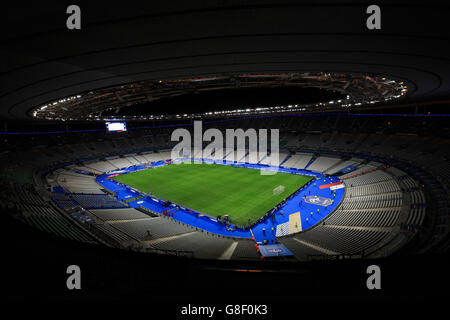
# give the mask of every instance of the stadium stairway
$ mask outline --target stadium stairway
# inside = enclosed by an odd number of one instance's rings
[[[305,167],[304,169],[308,169],[309,166],[313,163],[314,163],[314,162],[317,158],[313,156]]]
[[[307,237],[298,237],[288,240],[284,238],[278,240],[283,243],[296,255],[321,254],[351,253],[379,242],[388,234],[393,223],[398,220],[396,211],[391,210],[392,204],[398,204],[397,198],[379,197],[377,196],[398,191],[389,189],[388,177],[380,170],[374,174],[359,176],[348,181],[355,185],[353,199],[358,199],[358,206],[353,209],[348,209],[347,220],[341,222],[337,214],[332,216],[334,222],[324,226],[319,225],[311,231],[317,232],[321,238],[326,237],[320,233],[326,231],[332,241],[340,238],[343,242],[334,246],[324,242],[319,242]],[[287,216],[292,213],[300,212],[303,230],[309,225],[304,219],[308,216],[311,226],[323,220],[321,207],[318,214],[314,211],[319,205],[305,204],[304,208],[298,205],[301,196],[294,201],[288,202],[281,210],[285,210],[284,215],[277,213],[274,221],[266,220],[267,224],[262,223],[251,229],[256,241],[261,243],[268,242],[276,242],[276,232],[279,225],[289,222]],[[200,218],[186,211],[173,210],[174,218],[188,224],[195,224],[200,223],[201,227],[210,232],[236,237],[226,245],[223,243],[219,246],[223,252],[208,252],[205,248],[204,257],[221,257],[225,259],[238,257],[240,250],[250,253],[253,248],[251,240],[236,240],[237,237],[250,238],[251,234],[246,234],[240,230],[233,232],[216,228],[207,219]],[[399,173],[399,180],[406,191],[403,206],[407,205],[410,209],[408,224],[415,225],[420,225],[423,221],[425,214],[425,198],[418,188],[416,183],[408,175]],[[159,241],[154,240],[154,244],[173,244],[185,237],[195,239],[201,237],[191,231],[190,233],[185,233],[183,237],[176,235],[164,237]],[[163,212],[161,208],[146,200],[140,199],[132,202],[133,206],[144,205],[159,213]],[[311,191],[311,195],[319,195],[325,197],[330,197],[329,189],[323,191],[319,188],[323,180],[319,180],[315,189],[308,190],[309,186],[304,191]],[[131,219],[116,220],[103,224],[113,230],[113,225],[137,222]],[[357,244],[356,249],[349,248],[345,242],[346,237],[354,237]],[[125,199],[129,194],[126,190],[117,189],[120,195],[118,199]],[[378,211],[370,209],[373,203],[382,213],[377,218],[373,217]],[[368,169],[363,167],[350,174],[357,174]],[[43,229],[49,222],[36,222]],[[373,168],[381,164],[370,163],[365,167]],[[300,249],[296,250],[290,247],[294,244],[300,245]],[[307,165],[308,168],[316,158],[312,158]],[[386,203],[389,205],[380,207],[377,203]],[[314,213],[312,218],[309,214],[312,207]],[[326,170],[333,171],[333,165]],[[183,248],[184,244],[180,243],[178,247]],[[360,204],[364,204],[365,208],[360,208]],[[283,163],[291,157],[287,156]],[[275,235],[271,233],[273,226]],[[329,210],[334,210],[330,205]],[[324,212],[324,216],[330,213]],[[265,227],[265,233],[261,229]],[[352,205],[351,200],[348,205]]]

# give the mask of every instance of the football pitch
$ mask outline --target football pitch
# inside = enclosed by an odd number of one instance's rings
[[[273,175],[261,175],[260,170],[244,168],[239,168],[223,165],[199,163],[185,163],[181,164],[173,164],[130,173],[112,178],[139,190],[195,210],[213,217],[228,214],[232,223],[244,226],[262,216],[285,198],[310,181],[312,177],[277,172]],[[273,190],[280,186],[284,186],[284,191],[278,194],[274,194]]]

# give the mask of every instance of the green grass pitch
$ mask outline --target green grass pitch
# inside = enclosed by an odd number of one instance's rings
[[[163,198],[214,217],[227,214],[230,216],[232,223],[244,226],[262,216],[285,198],[312,179],[311,177],[277,172],[273,175],[261,175],[260,170],[244,168],[239,168],[223,165],[199,163],[184,163],[164,166],[126,174],[114,177],[115,180],[126,184],[146,193],[151,192],[154,196]],[[277,195],[273,193],[273,189],[281,185],[285,187],[284,191]]]

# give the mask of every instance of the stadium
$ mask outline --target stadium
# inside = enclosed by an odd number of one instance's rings
[[[227,277],[230,270],[302,275],[312,265],[329,266],[341,261],[396,261],[413,257],[447,257],[449,246],[450,157],[448,111],[450,96],[449,32],[444,23],[447,6],[411,5],[408,16],[418,20],[427,12],[426,23],[416,25],[405,22],[401,6],[381,2],[386,9],[381,30],[369,30],[365,25],[367,5],[351,1],[343,4],[261,1],[228,3],[216,2],[139,5],[113,4],[106,13],[99,4],[80,5],[83,14],[81,31],[65,28],[65,4],[31,8],[23,14],[38,21],[32,29],[21,25],[22,17],[12,14],[2,21],[13,31],[3,36],[2,47],[0,113],[3,124],[1,135],[1,203],[6,241],[20,243],[11,251],[36,250],[33,256],[60,255],[70,261],[69,250],[87,264],[102,256],[95,269],[107,264],[123,266],[130,260],[172,267],[178,264],[206,275],[211,269]],[[190,140],[180,148],[180,135],[188,135]],[[438,270],[446,269],[440,259]],[[13,6],[12,13],[22,10]]]

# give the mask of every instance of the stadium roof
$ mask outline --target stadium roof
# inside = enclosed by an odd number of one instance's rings
[[[408,90],[401,102],[415,102],[448,99],[450,86],[450,33],[447,22],[449,8],[430,2],[420,5],[408,4],[407,14],[404,6],[392,1],[377,2],[382,11],[382,30],[369,30],[366,26],[366,9],[370,2],[352,1],[321,2],[317,1],[283,1],[268,0],[237,2],[209,1],[167,1],[108,3],[94,2],[80,3],[82,18],[82,30],[67,30],[66,25],[66,3],[13,4],[3,16],[1,22],[2,41],[0,45],[0,117],[5,120],[20,119],[32,119],[35,109],[65,99],[75,99],[91,92],[113,92],[111,88],[130,88],[141,83],[165,84],[188,79],[235,79],[242,75],[256,74],[299,75],[323,73],[394,80],[405,84]],[[87,108],[74,118],[78,119],[93,112]],[[193,88],[181,87],[176,90],[191,92]],[[121,95],[113,95],[116,102],[121,100]],[[150,99],[148,94],[140,99]]]

